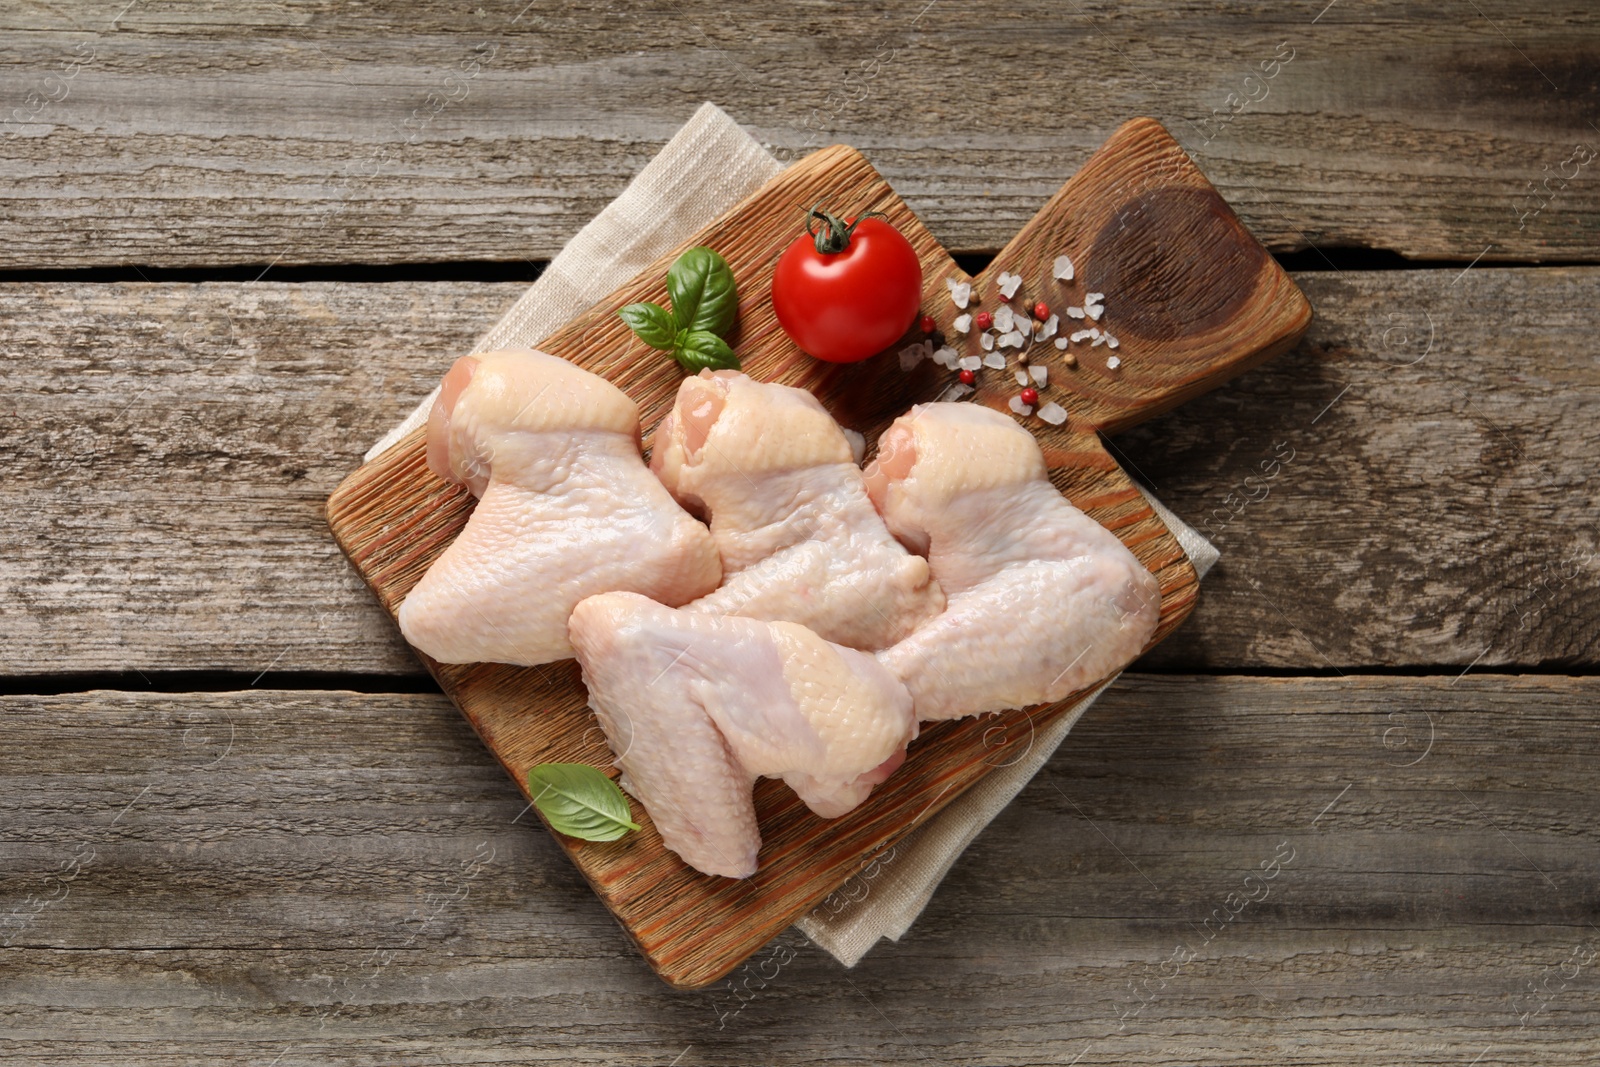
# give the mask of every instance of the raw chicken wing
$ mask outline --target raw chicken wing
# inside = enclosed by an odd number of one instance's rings
[[[760,842],[752,798],[753,782],[760,776],[781,777],[816,814],[832,819],[854,808],[900,764],[917,727],[909,692],[869,654],[826,642],[801,625],[671,609],[633,593],[606,593],[583,600],[572,613],[570,631],[590,700],[623,773],[622,785],[644,804],[667,847],[703,873],[739,878],[755,873]]]
[[[720,563],[708,530],[676,504],[641,460],[637,406],[614,385],[559,358],[529,349],[463,357],[448,372],[429,416],[428,463],[439,477],[466,485],[480,499],[465,528],[410,592],[398,611],[399,624],[408,642],[436,660],[453,663],[487,661],[535,665],[573,656],[566,625],[573,607],[589,594],[631,589],[668,604],[681,604],[711,591],[720,581]]]
[[[946,610],[878,658],[910,688],[920,720],[940,720],[1055,701],[1121,669],[1145,648],[1159,620],[1160,593],[1157,580],[1114,535],[1071,505],[1051,483],[1035,437],[1006,415],[972,403],[934,403],[915,407],[882,434],[877,455],[865,472],[868,490],[894,534],[915,551],[924,552],[949,601]]]
[[[828,640],[867,651],[888,647],[944,607],[944,598],[922,558],[909,553],[890,534],[866,493],[855,455],[843,431],[811,393],[798,388],[758,382],[734,371],[704,372],[681,383],[675,406],[654,431],[651,467],[684,506],[708,516],[724,569],[724,583],[717,591],[687,606],[686,610],[801,623]]]

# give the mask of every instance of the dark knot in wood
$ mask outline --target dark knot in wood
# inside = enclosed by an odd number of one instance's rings
[[[1096,233],[1085,275],[1086,289],[1108,293],[1119,335],[1136,334],[1156,341],[1207,333],[1238,314],[1258,284],[1265,250],[1243,227],[1219,194],[1210,188],[1172,187],[1149,191],[1118,210]]]

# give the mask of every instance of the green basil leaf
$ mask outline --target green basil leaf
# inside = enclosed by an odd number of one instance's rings
[[[667,274],[666,285],[671,298],[674,322],[679,330],[702,331],[722,335],[732,326],[737,314],[737,294],[732,272],[724,258],[710,248],[697,246],[686,250],[674,263]]]
[[[649,345],[659,349],[671,349],[674,345],[675,331],[672,315],[660,306],[648,301],[624,306],[618,313],[631,330]]]
[[[630,820],[631,810],[627,797],[615,783],[599,769],[588,764],[544,763],[529,770],[529,790],[534,804],[554,829],[565,835],[589,841],[612,841],[641,828]]]
[[[722,338],[708,331],[690,331],[681,337],[672,354],[685,368],[696,372],[702,369],[740,369],[740,360]]]

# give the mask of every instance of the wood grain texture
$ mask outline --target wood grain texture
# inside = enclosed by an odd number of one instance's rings
[[[915,402],[936,399],[952,384],[950,372],[905,374],[893,357],[846,365],[822,363],[801,352],[779,327],[769,299],[772,271],[808,208],[819,203],[854,212],[878,211],[911,242],[923,264],[923,309],[946,323],[954,314],[947,282],[969,282],[985,303],[999,306],[994,277],[1008,267],[1029,279],[1020,303],[1067,290],[1049,279],[1053,258],[1069,250],[1082,265],[1079,293],[1127,276],[1129,285],[1108,295],[1113,323],[1126,320],[1125,373],[1091,367],[1087,352],[1076,372],[1054,364],[1075,419],[1061,428],[1033,422],[1055,481],[1075,504],[1121,538],[1160,582],[1161,612],[1152,644],[1170,634],[1193,608],[1197,578],[1181,547],[1100,444],[1094,426],[1136,422],[1291,346],[1310,322],[1306,299],[1245,231],[1158,123],[1142,119],[1122,127],[984,272],[970,280],[861,154],[838,145],[799,161],[537,346],[612,381],[639,404],[642,426],[655,426],[671,405],[683,372],[636,339],[615,312],[641,300],[666,304],[665,273],[684,247],[707,245],[724,255],[741,289],[738,325],[729,337],[751,377],[807,388],[843,423],[860,428],[870,441]],[[844,882],[859,865],[935,815],[995,766],[990,719],[931,725],[912,745],[905,765],[857,809],[836,820],[819,819],[775,779],[758,783],[755,804],[763,838],[759,870],[746,880],[701,875],[665,847],[645,811],[639,832],[609,843],[559,840],[662,978],[679,988],[697,988],[721,977]],[[342,549],[391,614],[470,518],[471,498],[462,487],[441,482],[425,465],[425,434],[419,429],[344,480],[328,501],[328,520]],[[547,762],[611,766],[611,757],[572,662],[531,669],[498,664],[439,664],[425,658],[430,670],[519,786],[527,790],[529,769]],[[1103,678],[1047,708],[1006,714],[1016,727],[1062,716]],[[998,388],[991,372],[974,400],[1002,409],[1016,382]],[[978,354],[978,330],[955,343]],[[1132,272],[1158,280],[1159,289],[1133,284]],[[1044,366],[1046,346],[1034,345],[1034,358]],[[916,325],[894,348],[921,335]]]
[[[0,617],[7,675],[121,671],[128,684],[145,685],[137,673],[184,671],[423,673],[387,616],[341,559],[321,517],[322,501],[374,442],[521,293],[520,284],[279,284],[1,284],[0,502],[11,523],[0,561]],[[1319,315],[1298,349],[1112,441],[1119,460],[1224,549],[1192,619],[1149,657],[1164,669],[1353,668],[1368,665],[1565,665],[1584,670],[1600,661],[1600,615],[1591,592],[1600,577],[1593,456],[1600,454],[1600,380],[1587,339],[1600,329],[1594,269],[1468,270],[1298,275]],[[1274,443],[1297,451],[1260,495]],[[1236,515],[1228,494],[1251,501]]]
[[[716,101],[790,159],[836,140],[861,147],[952,249],[997,249],[1129,115],[1153,114],[1177,134],[1251,229],[1275,250],[1364,246],[1420,257],[1600,258],[1600,182],[1570,161],[1576,143],[1598,146],[1600,36],[1591,4],[1512,1],[1478,9],[1385,2],[1287,8],[1259,0],[1222,5],[1013,3],[818,5],[621,2],[601,6],[384,2],[355,9],[326,0],[208,6],[147,0],[131,9],[16,4],[0,15],[0,171],[8,207],[0,216],[0,264],[9,267],[547,259],[633,175],[704,98]]]
[[[848,972],[790,930],[727,984],[689,994],[661,987],[447,701],[438,696],[254,691],[182,695],[113,693],[0,698],[9,743],[0,747],[0,917],[34,897],[59,897],[21,929],[10,922],[0,946],[0,1059],[47,1064],[405,1064],[522,1062],[694,1064],[1043,1063],[1190,1065],[1465,1065],[1492,1046],[1480,1063],[1587,1065],[1600,1038],[1599,971],[1576,963],[1599,946],[1593,872],[1600,855],[1593,763],[1600,754],[1600,682],[1558,677],[1284,679],[1127,675],[1102,696],[1039,776],[966,853],[913,929]],[[1204,924],[1285,841],[1294,853],[1266,892],[1207,941]],[[1161,968],[1180,944],[1197,952],[1192,962]]]

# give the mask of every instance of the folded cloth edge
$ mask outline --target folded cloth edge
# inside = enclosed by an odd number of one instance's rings
[[[530,347],[635,276],[641,270],[777,174],[783,166],[725,112],[707,100],[609,205],[571,239],[530,287],[470,350],[475,353],[510,347]],[[1113,678],[1043,730],[1031,732],[1023,754],[1008,759],[925,824],[879,856],[865,858],[862,870],[824,904],[841,899],[845,904],[823,916],[821,905],[795,923],[803,934],[846,965],[854,966],[881,937],[897,940],[908,930],[962,852],[1047,761],[1071,727]],[[1202,576],[1219,558],[1215,547],[1141,488],[1152,507],[1172,531]],[[363,455],[369,462],[425,422],[437,388]]]

